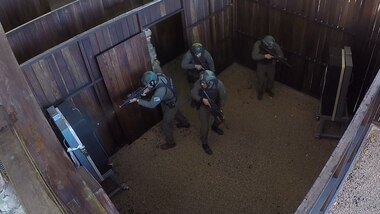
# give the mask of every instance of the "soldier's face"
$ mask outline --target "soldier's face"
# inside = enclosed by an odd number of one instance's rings
[[[198,58],[202,56],[201,55],[203,54],[200,53],[196,54],[197,59]]]
[[[200,82],[202,88],[205,88],[203,89],[207,88],[207,86],[206,82],[202,81],[201,80],[201,84]]]

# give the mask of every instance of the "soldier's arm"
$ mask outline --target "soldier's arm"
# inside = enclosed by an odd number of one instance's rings
[[[154,108],[159,104],[160,104],[162,100],[164,95],[165,95],[165,90],[167,90],[163,87],[159,87],[161,88],[156,89],[153,95],[149,101],[141,99],[138,100],[138,104],[144,107],[149,108]]]
[[[255,43],[252,50],[251,56],[253,60],[258,61],[262,60],[266,57],[264,55],[260,53],[260,46],[261,42],[259,41],[255,42]]]
[[[192,55],[190,52],[191,51],[187,51],[184,56],[182,60],[181,65],[182,68],[187,70],[191,69],[195,69],[195,65],[192,63],[191,62],[193,56]]]

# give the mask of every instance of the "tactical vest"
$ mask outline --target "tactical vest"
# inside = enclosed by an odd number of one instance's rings
[[[159,73],[160,74],[157,74],[159,83],[155,86],[155,89],[162,88],[160,87],[165,87],[165,93],[163,97],[161,102],[168,106],[170,108],[176,107],[175,106],[175,104],[177,100],[176,91],[175,87],[171,78],[168,77],[163,74]],[[172,95],[168,94],[168,90],[170,91]]]
[[[265,50],[262,46],[266,44],[263,44],[262,40],[261,43],[259,47],[259,53],[264,55],[267,54],[269,53],[266,51]],[[273,61],[273,59],[267,59],[265,58],[261,60],[260,59],[259,63],[266,64],[271,64]]]
[[[199,94],[202,98],[204,98],[208,99],[208,97],[213,101],[211,102],[218,103],[219,99],[218,88],[218,81],[217,79],[213,79],[207,83],[207,88],[205,89],[200,89]],[[205,93],[207,93],[207,97],[206,95]]]
[[[193,57],[192,58],[191,63],[194,64],[199,64],[203,66],[205,70],[210,70],[210,66],[207,61],[204,55],[204,52],[199,58],[195,56],[192,54]]]

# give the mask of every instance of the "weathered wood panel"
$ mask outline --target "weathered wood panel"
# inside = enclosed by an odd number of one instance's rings
[[[360,0],[360,7],[361,11],[356,27],[357,38],[355,40],[354,48],[352,49],[354,66],[353,69],[354,77],[350,93],[349,100],[352,104],[354,109],[357,109],[375,75],[378,73],[379,65],[378,67],[379,61],[378,57],[380,50],[378,46],[380,39],[380,34],[379,36],[380,28],[379,24],[380,18],[380,14],[377,9],[380,5],[380,1],[377,0],[373,1],[366,1]]]
[[[107,89],[114,106],[114,110],[127,138],[131,142],[133,141],[143,134],[149,128],[159,121],[158,111],[144,109],[135,104],[128,105],[122,108],[118,107],[122,102],[125,95],[137,89],[141,85],[140,80],[143,73],[147,70],[149,70],[150,64],[149,54],[146,47],[146,41],[144,33],[140,33],[140,34],[97,56],[98,63],[100,67]]]
[[[185,22],[186,26],[189,26],[194,24],[202,20],[207,18],[210,14],[208,1],[202,0],[182,0],[183,7],[184,11]]]
[[[24,72],[30,83],[33,91],[37,95],[36,98],[42,107],[45,108],[60,101],[71,93],[89,83],[91,82],[78,46],[74,43],[72,46],[68,46],[53,54],[30,65],[25,67]]]
[[[143,10],[139,11],[140,22],[141,26],[145,27],[150,25],[165,16],[172,14],[176,12],[182,8],[181,3],[180,1],[176,0],[165,0],[158,3],[152,4],[151,6],[147,7]]]
[[[194,42],[201,42],[213,57],[216,65],[217,73],[218,73],[232,63],[235,55],[230,53],[233,46],[234,33],[233,32],[233,8],[230,1],[202,1],[192,0],[190,1],[183,1],[184,13],[186,26],[185,26],[187,38],[187,43],[189,48]]]
[[[152,41],[151,41],[154,46],[156,50],[158,59],[162,65],[170,61],[180,55],[185,51],[187,47],[185,48],[184,34],[181,30],[183,29],[181,13],[178,13],[156,24],[149,28],[152,32]]]
[[[101,91],[106,90],[99,82],[100,74],[94,72],[94,70],[88,70],[88,66],[84,59],[80,48],[75,42],[73,44],[51,54],[40,60],[35,62],[30,65],[25,65],[23,68],[24,73],[35,96],[42,109],[45,109],[53,105],[57,105],[67,99],[73,99],[74,103],[84,109],[89,114],[91,119],[99,125],[99,133],[102,133],[100,137],[102,145],[108,154],[113,154],[115,146],[115,141],[121,143],[123,138],[114,126],[113,122],[106,120],[113,115],[104,113],[103,108],[107,108],[106,104],[109,100],[107,93]],[[99,104],[100,99],[103,106]],[[115,139],[111,136],[116,136]],[[94,73],[97,75],[92,75]]]
[[[120,1],[114,0],[110,1],[102,0],[80,0],[72,3],[51,12],[8,32],[7,33],[7,37],[19,63],[24,62],[41,53],[83,32],[119,15],[151,1],[143,1],[139,0],[129,1]],[[118,13],[109,12],[115,10],[115,8],[122,11]],[[117,7],[120,3],[123,7]],[[155,16],[155,18],[160,18],[161,16]],[[138,24],[131,29],[134,29]]]
[[[104,206],[114,206],[111,204],[102,204],[107,202],[100,202],[89,189],[85,181],[75,172],[75,168],[57,139],[48,122],[45,118],[25,78],[22,73],[9,45],[5,38],[5,34],[0,27],[0,53],[2,57],[0,59],[0,81],[4,84],[0,84],[0,103],[4,106],[5,110],[10,116],[13,123],[14,130],[19,134],[19,138],[24,144],[39,173],[44,179],[53,192],[57,202],[65,206],[69,210],[74,207],[80,208],[73,213],[97,213],[101,212],[105,213]]]
[[[0,171],[0,177],[2,173],[8,185],[12,186],[21,206],[26,213],[62,213],[62,207],[54,201],[54,198],[51,198],[51,193],[44,190],[48,189],[39,174],[29,157],[25,148],[24,142],[19,138],[20,134],[16,132],[12,126],[12,122],[4,108],[4,106],[0,105],[0,158],[1,156],[0,163],[1,164]],[[10,195],[3,195],[5,200],[8,201]],[[6,207],[3,206],[1,210],[6,212]],[[11,204],[16,208],[17,208],[15,204]],[[9,210],[11,214],[13,210]],[[13,208],[11,205],[9,208]],[[35,197],[37,195],[40,197]]]
[[[49,0],[2,0],[0,6],[0,21],[4,28],[5,32],[7,32],[25,23],[46,13],[50,12]]]
[[[212,48],[213,58],[215,62],[216,68],[216,73],[219,73],[234,62],[234,54],[233,52],[234,48],[233,46],[234,42],[233,19],[230,18],[233,17],[233,7],[226,7],[225,9],[220,11],[210,18],[210,27],[212,36]]]

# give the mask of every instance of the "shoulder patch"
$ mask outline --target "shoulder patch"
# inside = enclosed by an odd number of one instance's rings
[[[155,102],[160,102],[161,101],[160,97],[154,97],[153,100]]]

